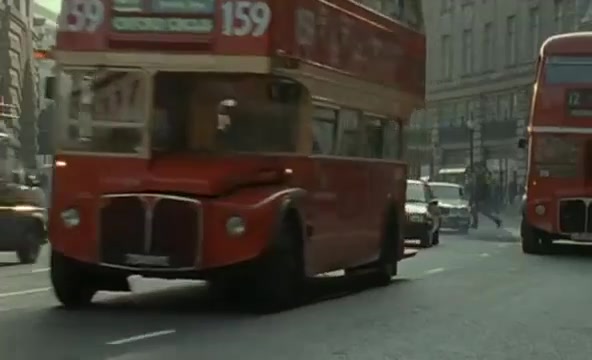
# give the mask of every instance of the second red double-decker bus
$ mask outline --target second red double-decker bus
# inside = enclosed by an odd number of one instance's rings
[[[525,253],[537,254],[549,252],[552,242],[558,240],[571,240],[581,242],[592,242],[592,126],[589,122],[592,118],[592,39],[592,33],[571,33],[554,36],[546,40],[541,49],[537,70],[529,127],[529,162],[527,178],[527,188],[522,221],[522,247]],[[525,138],[521,143],[521,147],[526,147],[527,142]]]
[[[338,269],[367,269],[385,284],[389,282],[405,252],[401,234],[404,212],[406,165],[402,161],[403,129],[413,110],[424,106],[425,39],[422,31],[348,0],[234,0],[148,1],[66,0],[63,7],[55,57],[58,65],[54,97],[58,103],[58,138],[50,216],[51,278],[57,298],[69,308],[88,304],[98,290],[128,290],[127,275],[138,274],[150,277],[205,279],[224,288],[249,286],[258,303],[272,309],[285,306],[298,298],[304,278]],[[415,5],[415,19],[421,22],[421,13]]]

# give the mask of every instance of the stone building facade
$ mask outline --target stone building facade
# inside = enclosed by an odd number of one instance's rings
[[[534,67],[540,46],[545,39],[554,34],[589,28],[591,0],[423,0],[424,15],[428,37],[428,62],[427,66],[428,86],[428,103],[420,129],[431,136],[431,161],[435,171],[442,168],[462,168],[469,164],[469,138],[473,136],[473,153],[476,161],[482,161],[498,176],[501,183],[506,184],[512,179],[517,179],[518,183],[523,183],[526,167],[526,154],[517,147],[518,138],[524,136],[527,124],[534,77]]]
[[[33,58],[33,50],[32,46],[34,37],[32,30],[32,0],[1,0],[0,5],[0,64],[5,65],[0,68],[0,95],[6,105],[4,109],[10,109],[11,116],[4,116],[0,123],[0,133],[6,134],[9,141],[1,141],[0,146],[0,169],[3,173],[36,167],[37,140],[36,135],[36,123],[39,110],[37,85],[38,75],[36,64]]]
[[[57,24],[58,14],[55,12],[37,3],[34,5],[33,12],[34,17],[33,24],[33,28],[35,35],[34,47],[36,55],[36,61],[39,72],[39,80],[38,85],[40,114],[38,118],[38,153],[37,160],[40,168],[47,167],[53,160],[53,149],[51,145],[51,134],[53,127],[53,112],[55,107],[54,101],[45,97],[45,93],[46,81],[48,77],[53,76],[54,70],[55,62],[51,57],[51,50],[55,46],[57,33]]]

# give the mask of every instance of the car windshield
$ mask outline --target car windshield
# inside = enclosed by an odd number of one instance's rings
[[[462,187],[451,185],[437,185],[429,184],[436,198],[441,199],[453,200],[457,200],[464,199],[464,195]]]
[[[426,202],[427,198],[425,191],[424,185],[419,183],[407,183],[406,197],[406,201],[409,202],[422,202],[422,203]]]

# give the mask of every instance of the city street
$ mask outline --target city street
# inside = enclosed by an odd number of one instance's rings
[[[59,308],[49,288],[46,254],[36,266],[13,265],[13,255],[2,255],[0,274],[0,358],[13,360],[22,359],[142,359],[353,359],[357,360],[390,359],[410,360],[481,359],[588,359],[592,349],[592,319],[587,315],[592,296],[590,281],[592,251],[584,250],[584,256],[577,255],[574,247],[563,247],[555,257],[524,256],[515,237],[517,222],[507,222],[507,230],[498,230],[484,220],[481,228],[467,236],[451,234],[443,236],[441,246],[420,251],[417,257],[402,262],[399,277],[391,287],[363,289],[359,281],[327,276],[316,281],[311,290],[313,300],[299,308],[275,315],[257,316],[243,311],[236,305],[218,303],[209,297],[202,285],[146,280],[132,280],[136,295],[100,294],[95,308],[79,312],[67,312]],[[165,284],[174,288],[164,290]]]

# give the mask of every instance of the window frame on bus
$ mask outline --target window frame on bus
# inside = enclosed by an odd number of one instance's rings
[[[336,152],[337,156],[354,158],[363,157],[362,142],[362,132],[360,131],[363,124],[362,112],[354,109],[341,107],[338,112],[338,131],[337,150]],[[354,144],[355,154],[348,153],[345,149],[346,144],[344,142],[350,131],[354,136]],[[347,127],[349,119],[343,117],[344,115],[349,113],[355,116],[350,119],[355,120],[355,126],[351,127]]]
[[[100,70],[115,72],[139,73],[146,82],[143,91],[148,97],[152,90],[152,73],[145,68],[121,66],[112,66],[102,69],[92,66],[87,66],[71,65],[66,66],[56,65],[53,72],[56,74],[54,82],[54,95],[56,103],[55,111],[56,119],[52,126],[53,136],[52,141],[55,145],[57,154],[72,154],[90,156],[146,158],[150,158],[150,139],[148,127],[152,114],[151,107],[151,101],[145,101],[141,108],[146,117],[132,128],[139,130],[141,137],[140,151],[136,152],[116,152],[69,149],[64,145],[70,141],[68,132],[72,122],[69,116],[71,98],[64,102],[64,97],[72,95],[63,93],[64,85],[62,84],[68,83],[64,75],[74,72],[97,72]],[[89,123],[92,129],[101,127],[110,128],[118,128],[112,126],[118,122],[109,120],[109,121]],[[80,120],[78,120],[75,126],[80,127]]]
[[[363,154],[362,154],[365,158],[376,159],[383,159],[385,155],[385,145],[386,125],[389,117],[369,112],[364,112],[362,114],[364,126],[362,130],[363,134]],[[378,154],[372,154],[371,150],[374,146],[370,144],[371,139],[369,130],[374,127],[379,129],[380,134],[379,138],[380,142],[380,150],[376,149],[372,149],[375,151],[378,150]]]
[[[311,132],[312,136],[311,153],[312,155],[323,156],[334,155],[338,153],[339,143],[339,135],[340,127],[339,116],[340,108],[337,106],[321,103],[313,102],[313,105],[311,121]],[[330,124],[333,126],[331,137],[330,149],[327,151],[323,151],[322,147],[318,141],[321,152],[316,151],[315,146],[319,138],[315,132],[315,125],[319,123]],[[332,114],[332,119],[330,116],[326,117],[317,116],[319,111],[325,111]]]

